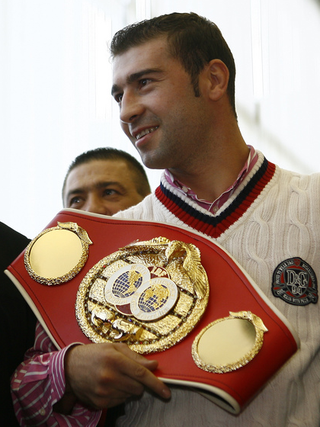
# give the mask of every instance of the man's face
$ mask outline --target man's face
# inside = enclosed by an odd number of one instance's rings
[[[159,38],[130,49],[114,59],[114,68],[112,93],[120,108],[120,115],[121,125],[124,131],[138,151],[145,165],[150,168],[162,169],[163,168],[188,170],[193,167],[193,160],[198,149],[198,145],[206,136],[208,112],[204,98],[195,96],[190,77],[186,72],[179,61],[169,55],[167,49],[167,42],[165,38]]]
[[[78,166],[72,170],[67,178],[64,195],[64,207],[78,209],[90,212],[108,215],[112,215],[116,213],[139,203],[144,198],[137,191],[134,179],[134,174],[128,167],[126,162],[121,160],[93,160]]]

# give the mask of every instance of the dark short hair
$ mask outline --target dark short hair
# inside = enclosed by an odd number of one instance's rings
[[[231,51],[217,25],[209,20],[194,13],[171,13],[129,25],[117,32],[111,41],[110,50],[112,58],[122,54],[129,49],[161,36],[167,36],[169,52],[173,57],[179,60],[190,77],[196,96],[199,96],[199,74],[203,70],[204,66],[214,59],[220,59],[227,67],[229,71],[229,79],[227,92],[231,106],[236,117],[235,98],[235,76],[236,72],[234,59]]]
[[[64,196],[66,184],[67,179],[71,171],[80,165],[88,163],[94,160],[102,160],[117,161],[121,160],[125,162],[130,170],[133,172],[133,177],[134,181],[137,191],[140,195],[144,197],[150,193],[151,191],[148,179],[145,171],[142,165],[132,156],[128,153],[124,151],[117,149],[109,147],[103,147],[87,151],[77,156],[70,165],[64,179],[62,190],[62,199]]]

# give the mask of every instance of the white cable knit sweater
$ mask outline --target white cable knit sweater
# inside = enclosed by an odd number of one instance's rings
[[[199,426],[230,427],[290,426],[303,427],[320,427],[320,325],[319,312],[320,302],[303,305],[301,298],[290,299],[291,304],[279,297],[274,296],[272,290],[273,274],[279,264],[288,259],[303,259],[313,270],[317,279],[320,277],[320,174],[306,176],[283,170],[266,161],[263,155],[259,152],[259,159],[253,170],[228,201],[217,213],[212,214],[201,208],[194,202],[172,187],[163,179],[160,187],[137,206],[117,214],[116,217],[169,223],[174,225],[194,228],[225,248],[249,274],[275,306],[283,313],[297,332],[301,341],[301,349],[287,363],[239,416],[233,416],[217,406],[200,394],[186,389],[173,389],[171,401],[165,402],[145,392],[142,398],[126,405],[126,415],[118,419],[118,426],[155,427]]]

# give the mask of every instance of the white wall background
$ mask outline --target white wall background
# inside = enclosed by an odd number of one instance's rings
[[[67,0],[0,0],[0,157],[1,203],[0,220],[31,238],[40,232],[62,207],[61,186],[67,168],[75,156],[89,149],[107,145],[126,150],[137,157],[135,151],[120,130],[117,107],[110,97],[111,69],[107,45],[116,30],[134,21],[174,11],[197,12],[216,22],[222,31],[234,54],[237,67],[236,92],[240,128],[247,142],[264,152],[269,159],[284,167],[307,173],[319,171],[320,108],[320,3],[316,0]],[[158,185],[160,171],[147,171],[153,189]]]

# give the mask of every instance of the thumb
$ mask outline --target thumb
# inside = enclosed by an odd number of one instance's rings
[[[156,360],[151,360],[144,358],[142,359],[144,360],[139,360],[139,364],[140,363],[146,368],[151,371],[153,371],[157,369],[158,365],[158,361]]]

